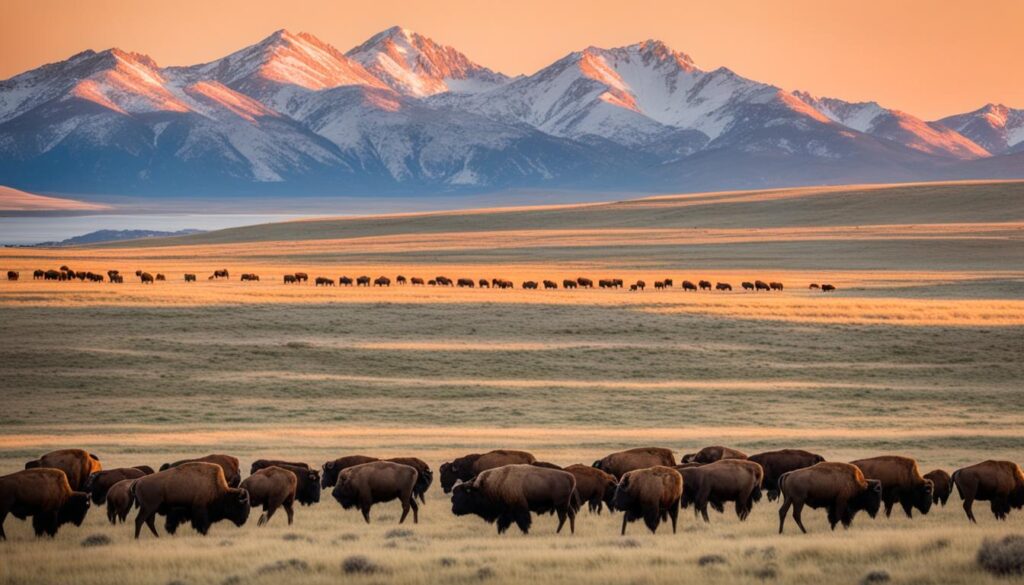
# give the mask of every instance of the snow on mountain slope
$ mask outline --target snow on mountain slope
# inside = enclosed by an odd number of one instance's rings
[[[989,104],[975,111],[947,117],[937,122],[969,138],[994,154],[1000,154],[1024,150],[1024,109],[1014,109],[1001,104]]]
[[[431,39],[409,30],[395,26],[375,35],[361,45],[349,51],[346,56],[360,63],[372,74],[400,93],[416,97],[424,97],[450,91],[460,93],[475,93],[491,89],[508,81],[508,77],[472,62],[463,54],[451,47],[438,44]]]
[[[918,151],[933,155],[959,159],[966,159],[989,156],[989,152],[983,147],[948,127],[935,123],[929,123],[904,112],[884,108],[875,102],[862,102],[854,103],[832,98],[818,98],[806,92],[796,91],[792,94],[834,121],[861,132],[880,138],[891,140]]]

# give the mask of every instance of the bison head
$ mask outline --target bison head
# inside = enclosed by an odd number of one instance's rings
[[[33,461],[26,462],[24,467],[27,469],[39,468],[41,465],[41,461],[39,460],[31,460]]]
[[[321,489],[320,480],[321,482],[320,472],[316,470],[309,470],[306,474],[305,480],[299,483],[296,499],[303,505],[311,505],[320,501]],[[296,469],[295,474],[301,473]]]
[[[501,512],[498,508],[486,495],[481,489],[470,483],[462,483],[452,488],[452,513],[457,516],[474,514],[489,522],[496,521]]]
[[[335,461],[328,461],[322,466],[323,474],[320,483],[321,488],[325,489],[336,485],[339,470]]]
[[[99,475],[104,472],[92,472],[88,477],[84,483],[82,490],[87,493],[92,493]],[[99,504],[103,502],[95,502]]]
[[[453,488],[459,479],[459,475],[457,466],[458,462],[456,461],[443,463],[440,467],[440,483],[443,489],[444,493],[452,493]]]
[[[58,512],[58,521],[60,525],[68,523],[72,523],[76,526],[81,526],[90,507],[90,501],[89,494],[75,491],[71,493],[67,500]]]
[[[170,463],[164,463],[159,467],[159,471],[164,471],[171,468],[172,467]]]
[[[218,516],[230,520],[237,526],[241,526],[245,524],[249,516],[251,508],[250,496],[247,490],[240,488],[229,488],[221,500],[220,509]]]
[[[629,486],[630,474],[626,474],[615,487],[614,493],[612,499],[611,506],[618,510],[627,510],[633,505],[633,496],[630,492]]]
[[[934,485],[933,480],[926,479],[923,484],[919,486],[915,489],[913,505],[923,514],[928,514],[933,503]]]
[[[684,454],[679,463],[689,463],[696,462],[697,453]]]
[[[614,500],[617,488],[617,484],[609,480],[605,487],[602,500],[610,511],[615,511]]]
[[[850,509],[854,512],[862,510],[867,512],[873,518],[875,518],[880,508],[882,500],[882,486],[879,480],[869,479],[867,481],[868,487],[854,498]]]
[[[349,509],[354,507],[358,507],[360,502],[358,490],[353,486],[346,479],[342,478],[336,484],[332,492],[334,499],[345,509]]]

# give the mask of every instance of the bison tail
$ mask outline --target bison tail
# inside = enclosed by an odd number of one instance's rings
[[[570,505],[574,512],[579,512],[582,506],[582,501],[578,492],[575,487],[571,493],[570,500]]]
[[[129,503],[130,507],[139,508],[140,504],[137,498],[136,492],[136,488],[137,480],[131,483],[129,487]]]
[[[951,476],[952,483],[956,486],[957,492],[961,499],[963,500],[964,498],[963,490],[958,480],[958,477],[962,470],[955,470]]]

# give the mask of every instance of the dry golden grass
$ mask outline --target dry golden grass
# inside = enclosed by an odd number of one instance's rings
[[[837,461],[893,452],[916,456],[924,468],[954,468],[988,458],[1022,459],[1024,417],[1024,182],[886,187],[844,187],[674,196],[611,204],[425,214],[275,224],[165,240],[60,250],[2,249],[0,270],[22,270],[22,281],[0,283],[0,473],[12,472],[43,451],[74,445],[99,453],[107,467],[160,462],[219,450],[250,460],[270,455],[319,462],[345,454],[417,455],[436,466],[454,455],[500,447],[525,448],[555,463],[589,462],[608,452],[637,445],[660,444],[682,453],[707,444],[728,444],[750,452],[782,447],[809,448]],[[1024,530],[1024,513],[999,525],[983,510],[980,526],[968,526],[957,499],[923,519],[857,519],[852,530],[829,533],[821,512],[809,514],[811,535],[777,534],[776,504],[760,503],[746,524],[727,514],[704,526],[685,513],[681,534],[649,536],[638,524],[617,537],[619,517],[581,515],[577,536],[554,536],[551,518],[538,519],[533,535],[498,535],[476,518],[454,518],[436,486],[417,526],[396,534],[396,505],[382,506],[370,527],[329,500],[298,511],[294,528],[277,517],[268,528],[217,525],[206,539],[192,533],[135,543],[127,526],[107,527],[101,510],[93,510],[84,528],[67,528],[53,541],[33,539],[28,524],[8,518],[9,543],[0,543],[0,583],[145,583],[397,582],[590,583],[858,583],[869,571],[886,570],[895,583],[1003,583],[978,571],[972,560],[981,539]],[[297,271],[336,278],[342,274],[531,280],[573,278],[676,279],[670,292],[475,290],[397,287],[385,290],[282,285],[280,275]],[[125,285],[33,282],[30,270],[66,264],[80,271],[118,269],[129,276]],[[678,289],[683,279],[731,282],[735,293],[685,293]],[[377,574],[345,575],[342,561],[361,554],[383,569]],[[741,280],[784,281],[784,293],[742,293]],[[170,281],[143,287],[132,275],[136,269],[166,273]],[[110,545],[84,548],[79,543],[92,533],[111,536]],[[807,290],[809,282],[836,284],[840,291],[827,295]],[[226,266],[232,281],[206,281],[207,274]],[[726,563],[701,566],[700,556],[720,554]],[[241,272],[260,273],[261,283],[238,283]],[[200,274],[197,284],[181,282],[185,271]]]

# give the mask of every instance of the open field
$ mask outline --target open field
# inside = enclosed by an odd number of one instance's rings
[[[21,270],[20,282],[0,281],[0,475],[53,448],[79,445],[99,454],[105,466],[151,464],[217,450],[244,460],[273,455],[318,463],[344,454],[417,455],[436,467],[452,456],[499,447],[525,448],[554,463],[589,462],[612,450],[653,443],[683,452],[718,442],[751,452],[782,447],[808,448],[836,461],[891,452],[917,456],[923,469],[954,468],[989,458],[1024,460],[1024,182],[787,190],[669,197],[622,203],[271,224],[179,238],[70,249],[1,249],[0,270]],[[651,536],[636,524],[620,539],[618,517],[581,515],[576,536],[553,536],[553,519],[537,520],[532,535],[498,535],[476,518],[453,518],[436,484],[417,525],[395,534],[396,504],[382,506],[369,527],[330,500],[298,510],[293,528],[276,516],[269,527],[216,525],[207,539],[191,533],[134,543],[128,527],[107,527],[101,510],[92,510],[84,528],[65,527],[54,541],[35,541],[27,524],[8,518],[9,542],[0,543],[0,583],[51,583],[74,571],[75,583],[277,583],[289,578],[308,583],[564,582],[569,579],[598,583],[857,583],[871,570],[886,570],[894,583],[1004,583],[977,570],[972,558],[982,538],[1024,531],[1024,512],[998,524],[982,503],[978,526],[968,526],[955,494],[947,507],[915,520],[858,517],[850,531],[828,532],[823,512],[804,515],[812,534],[803,537],[792,523],[777,537],[777,504],[762,501],[745,524],[726,514],[706,526],[684,512],[680,534]],[[368,289],[282,285],[281,275],[299,270],[316,275],[507,278],[517,282],[513,291],[399,287]],[[580,277],[646,279],[648,291],[523,291],[521,281]],[[124,285],[32,281],[31,270],[65,264],[77,270],[122,270]],[[686,293],[678,288],[683,279],[732,282],[734,293]],[[365,555],[384,569],[375,575],[345,575],[340,563],[350,555]],[[783,293],[743,293],[738,283],[754,279],[783,281]],[[169,281],[143,287],[132,275],[136,269],[166,273]],[[114,538],[109,546],[81,548],[81,539],[100,532]],[[806,289],[809,282],[834,283],[840,290],[828,295]],[[660,278],[674,278],[675,290],[655,293],[649,286]],[[205,280],[219,267],[232,270],[230,282]],[[721,554],[727,563],[700,566],[700,556]],[[260,283],[238,282],[241,272],[259,273]],[[199,283],[182,283],[184,272],[199,273]],[[272,563],[301,560],[277,571]]]

